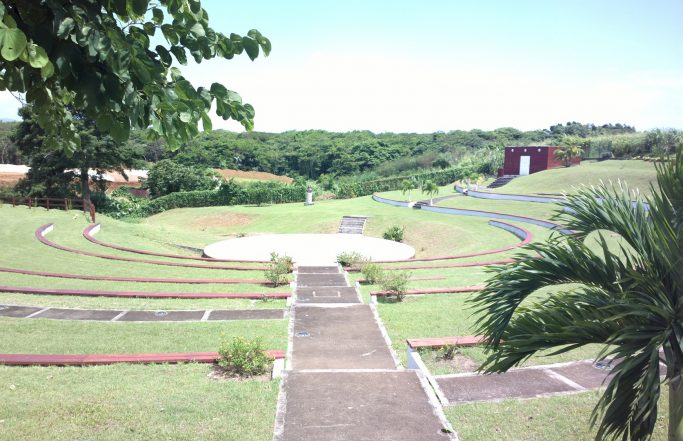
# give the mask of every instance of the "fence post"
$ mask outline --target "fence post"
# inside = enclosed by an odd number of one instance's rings
[[[49,210],[50,208],[50,198],[46,198],[46,209]]]

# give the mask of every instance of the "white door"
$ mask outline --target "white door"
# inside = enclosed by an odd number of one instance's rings
[[[520,159],[520,166],[519,175],[524,176],[529,175],[530,165],[530,156],[521,156]]]

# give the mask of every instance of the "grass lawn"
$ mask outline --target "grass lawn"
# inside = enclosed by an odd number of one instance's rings
[[[156,298],[124,298],[102,297],[88,297],[53,295],[39,295],[12,293],[1,293],[0,298],[0,304],[11,305],[40,306],[58,308],[105,309],[163,310],[229,309],[261,309],[268,308],[281,309],[286,307],[286,300],[272,300],[230,299],[178,299]],[[287,286],[282,290],[289,290]]]
[[[393,225],[401,225],[406,227],[404,242],[414,247],[418,257],[470,252],[507,245],[514,242],[509,233],[489,227],[484,219],[464,219],[447,215],[395,207],[375,202],[369,197],[344,200],[320,201],[311,206],[300,204],[286,204],[260,207],[250,206],[216,207],[171,210],[145,219],[147,224],[166,229],[184,229],[188,231],[200,231],[219,234],[294,233],[335,233],[343,215],[364,215],[369,217],[365,232],[368,236],[381,237],[383,232]]]
[[[0,353],[61,353],[66,354],[111,353],[180,352],[217,351],[223,338],[229,339],[235,336],[241,336],[247,338],[261,338],[266,349],[286,349],[287,341],[287,320],[266,320],[207,322],[155,322],[143,323],[74,321],[39,319],[16,319],[0,317],[0,327],[3,331],[3,337],[0,341]]]
[[[1,438],[8,440],[106,440],[139,439],[266,441],[272,439],[279,381],[217,381],[207,377],[213,367],[205,364],[181,364],[177,365],[119,365],[84,367],[32,367],[28,368],[0,367],[0,387],[3,391],[0,403]]]
[[[560,208],[558,204],[542,203],[536,203],[517,201],[502,201],[461,196],[438,202],[437,206],[475,210],[489,211],[549,220]],[[526,227],[526,223],[521,225]]]
[[[498,193],[521,194],[550,194],[573,193],[575,189],[583,184],[588,185],[597,185],[601,180],[605,182],[612,181],[616,184],[617,180],[626,181],[631,188],[637,188],[646,194],[650,193],[649,184],[657,179],[653,163],[639,160],[611,160],[600,162],[586,162],[581,165],[567,168],[563,167],[544,171],[521,177],[516,178],[506,185],[499,188],[490,190]]]
[[[573,395],[524,400],[512,400],[496,403],[467,404],[448,407],[444,409],[447,417],[462,441],[486,441],[490,440],[505,441],[552,441],[563,440],[590,441],[595,439],[595,430],[590,430],[589,423],[590,415],[599,398],[599,392],[591,391]],[[665,387],[659,402],[659,413],[653,441],[663,441],[667,439],[668,410],[668,400]]]

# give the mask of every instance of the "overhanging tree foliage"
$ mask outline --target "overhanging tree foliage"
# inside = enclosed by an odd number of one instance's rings
[[[567,227],[577,234],[530,247],[540,258],[520,258],[513,265],[496,268],[485,289],[476,296],[474,306],[484,316],[477,331],[487,336],[487,347],[493,352],[482,367],[487,372],[502,372],[522,362],[539,351],[554,349],[557,354],[594,342],[605,346],[600,358],[613,358],[617,361],[612,376],[593,414],[593,423],[600,419],[597,439],[648,440],[655,426],[660,392],[660,359],[666,364],[666,380],[669,390],[669,440],[683,441],[683,384],[681,376],[683,356],[683,152],[679,148],[676,158],[658,166],[657,185],[650,198],[639,198],[635,204],[627,187],[584,189],[569,197],[565,204],[571,211],[563,219]],[[619,235],[626,244],[617,247],[609,245],[603,234],[598,233],[600,247],[596,249],[586,244],[585,239],[591,233],[605,230]],[[558,290],[539,299],[533,295],[539,288],[556,285]],[[569,289],[565,284],[579,284]]]
[[[74,0],[67,2],[55,0],[31,1],[7,0],[0,3],[0,90],[24,93],[27,103],[32,105],[38,122],[46,132],[46,145],[74,152],[81,142],[69,108],[76,108],[94,122],[100,132],[110,134],[116,142],[127,140],[131,128],[149,129],[153,138],[164,137],[172,147],[197,135],[200,120],[205,130],[212,128],[208,113],[212,104],[216,105],[216,113],[223,118],[238,120],[249,130],[253,127],[254,108],[248,104],[243,104],[239,95],[216,82],[208,88],[195,88],[174,65],[187,65],[187,52],[198,63],[215,57],[229,59],[244,52],[253,60],[262,52],[269,55],[271,43],[256,30],[249,31],[246,36],[231,34],[227,36],[209,27],[208,15],[198,0]],[[153,46],[150,39],[159,32],[167,44]]]

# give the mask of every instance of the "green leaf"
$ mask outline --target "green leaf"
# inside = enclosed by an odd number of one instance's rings
[[[180,120],[185,123],[189,123],[191,120],[191,114],[188,112],[180,112],[179,117]]]
[[[151,21],[158,25],[162,23],[164,18],[164,14],[162,9],[157,8],[153,8],[152,11],[153,16]]]
[[[143,16],[146,12],[148,4],[148,0],[128,0],[128,10],[139,16]]]
[[[170,50],[176,58],[181,65],[186,65],[187,63],[187,59],[186,55],[185,50],[183,47],[179,46],[172,46]]]
[[[204,112],[202,112],[201,117],[204,131],[211,131],[212,129],[212,122],[208,114]]]
[[[43,79],[47,79],[51,77],[54,73],[54,65],[49,60],[46,65],[41,68],[41,76]]]
[[[244,36],[241,41],[244,48],[249,58],[253,61],[258,57],[259,51],[259,46],[257,42],[252,37]]]
[[[190,27],[190,32],[194,34],[195,36],[200,37],[204,37],[206,34],[203,26],[199,23],[196,23]]]
[[[170,54],[168,50],[164,47],[160,45],[158,45],[155,49],[160,58],[161,62],[167,66],[170,66],[172,63],[172,59]]]
[[[66,39],[73,29],[75,25],[74,21],[71,17],[67,17],[60,22],[57,32],[57,37],[64,39]]]
[[[41,46],[34,45],[33,50],[29,51],[29,62],[32,67],[37,68],[43,68],[49,63],[49,59],[45,50]]]
[[[0,30],[2,43],[2,48],[0,53],[5,60],[10,61],[16,60],[24,51],[26,49],[27,41],[25,34],[21,30],[14,28]]]

